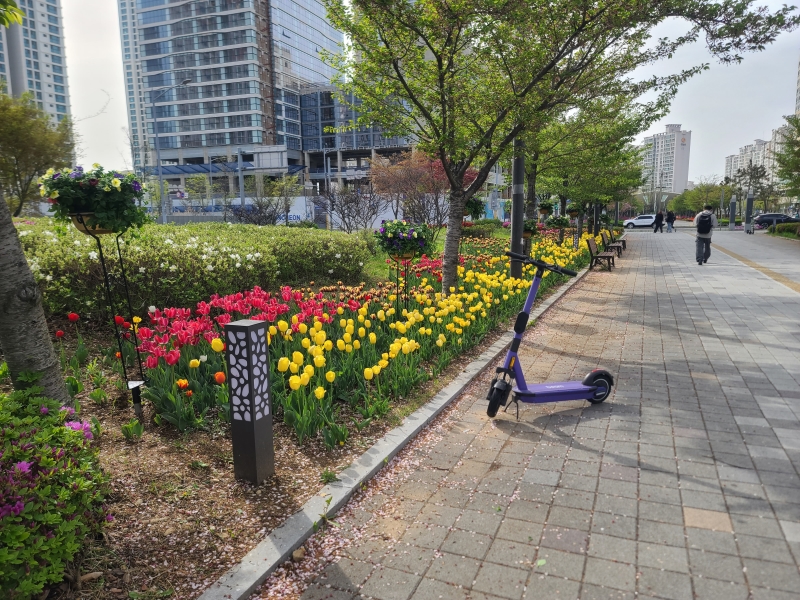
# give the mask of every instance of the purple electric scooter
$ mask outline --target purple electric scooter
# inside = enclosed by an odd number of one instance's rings
[[[524,307],[517,317],[514,327],[515,335],[505,359],[503,366],[496,369],[497,376],[492,380],[487,396],[488,404],[487,415],[491,418],[495,417],[500,406],[506,407],[510,392],[515,392],[512,400],[516,405],[518,421],[519,417],[519,402],[530,403],[545,403],[578,400],[587,400],[593,404],[602,403],[610,394],[614,381],[612,376],[608,371],[600,369],[593,370],[581,381],[572,381],[536,384],[530,386],[526,383],[517,353],[545,270],[569,276],[577,276],[576,272],[559,266],[532,259],[528,256],[506,251],[506,255],[525,264],[531,264],[537,267]]]

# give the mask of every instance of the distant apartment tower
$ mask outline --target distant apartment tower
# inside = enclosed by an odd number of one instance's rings
[[[642,189],[648,191],[653,190],[668,193],[681,193],[688,187],[688,175],[691,140],[691,131],[682,130],[680,124],[668,124],[665,131],[645,138],[641,146],[644,151],[642,161],[645,183]]]
[[[783,126],[773,130],[769,141],[757,139],[752,143],[739,148],[738,154],[728,155],[725,160],[725,177],[734,179],[739,169],[746,169],[749,165],[766,167],[767,182],[778,183],[775,154],[782,146],[784,137],[788,132],[788,126]]]
[[[289,164],[302,162],[300,115],[300,89],[305,83],[329,81],[334,71],[320,59],[320,51],[336,51],[343,37],[326,21],[324,6],[316,0],[118,0],[132,157],[135,169],[155,164],[155,139],[154,116],[157,121],[162,165],[204,164],[234,159],[238,146],[250,155],[258,145],[286,145]],[[163,92],[187,79],[191,83]],[[179,186],[180,179],[169,182]]]
[[[0,27],[0,78],[4,79],[6,91],[16,97],[26,92],[32,93],[39,107],[48,113],[54,120],[59,121],[70,114],[70,106],[64,47],[63,22],[61,12],[60,0],[19,0],[18,5],[26,13],[21,25],[13,25],[9,28]]]

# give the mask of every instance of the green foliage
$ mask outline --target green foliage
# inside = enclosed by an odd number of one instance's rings
[[[297,228],[316,229],[320,228],[312,221],[304,220],[300,220],[302,221],[297,221],[291,222],[287,225],[288,227]]]
[[[144,432],[144,426],[136,418],[121,426],[121,431],[126,440],[130,442],[133,441],[138,441],[142,436]]]
[[[107,393],[102,389],[98,388],[89,393],[89,398],[102,407],[105,404],[108,398]]]
[[[488,238],[492,237],[497,228],[492,225],[475,225],[468,227],[464,227],[462,230],[462,238]]]
[[[502,228],[502,222],[500,219],[496,219],[477,219],[472,222],[474,226],[482,225],[486,225],[496,229]]]
[[[38,199],[38,178],[50,167],[60,168],[68,165],[72,159],[74,144],[71,121],[66,117],[56,124],[48,114],[37,106],[32,94],[24,94],[17,99],[0,91],[0,191],[12,208],[14,217],[19,215],[24,204]],[[0,9],[0,23],[4,14]]]
[[[324,484],[328,484],[338,480],[336,472],[326,468],[320,473],[320,481]]]
[[[107,491],[107,479],[100,468],[89,425],[75,420],[72,409],[62,408],[58,402],[38,396],[42,388],[36,387],[0,396],[0,445],[0,597],[14,599],[23,599],[40,593],[45,585],[61,582],[66,564],[79,552],[84,540],[99,533],[106,516],[102,503]]]
[[[144,194],[142,185],[132,173],[125,175],[111,171],[105,171],[100,165],[94,165],[93,169],[84,171],[80,166],[73,170],[66,168],[60,171],[49,169],[41,179],[40,193],[52,204],[56,220],[69,221],[73,213],[93,213],[84,217],[86,227],[112,230],[117,233],[125,231],[133,226],[141,228],[148,219],[144,210],[139,204]]]
[[[223,295],[259,286],[273,289],[284,284],[333,281],[356,283],[362,279],[364,264],[370,259],[367,246],[362,237],[332,231],[208,223],[196,223],[188,225],[147,225],[135,235],[129,233],[122,248],[134,311],[145,311],[148,306],[190,306],[215,294]],[[102,291],[103,281],[94,240],[72,228],[55,228],[52,219],[38,219],[35,225],[18,225],[20,239],[33,272],[43,291],[45,309],[54,315],[77,310],[83,314],[97,318],[104,303]],[[102,241],[109,269],[118,273],[118,262],[112,236],[103,236]]]
[[[7,362],[3,361],[4,362],[0,362],[0,382],[3,382],[10,378],[10,374]]]
[[[776,225],[770,225],[768,229],[769,233],[776,233],[780,235],[787,235],[787,237],[795,236],[800,238],[800,224],[796,223],[784,223]]]
[[[23,20],[24,12],[19,8],[14,0],[0,0],[0,25],[8,27],[14,24],[22,24]]]
[[[532,235],[536,235],[539,232],[537,220],[533,219],[528,219],[523,222],[523,231],[531,233]]]
[[[570,227],[570,221],[568,217],[564,216],[550,216],[545,222],[546,227],[556,229],[564,229]]]
[[[464,212],[474,220],[481,219],[485,214],[485,202],[476,196],[473,196],[467,200],[465,204]]]
[[[373,234],[379,247],[388,254],[402,256],[408,254],[414,256],[427,252],[430,245],[431,229],[425,224],[411,223],[407,221],[394,219],[382,222],[381,227]]]
[[[84,387],[81,381],[77,379],[73,376],[67,376],[66,379],[66,384],[67,390],[71,398],[74,399],[76,395],[83,391]]]
[[[163,388],[151,386],[144,389],[142,395],[153,403],[154,407],[161,419],[170,423],[182,432],[200,427],[205,423],[205,414],[209,408],[203,408],[197,416],[193,401],[174,385],[170,388]]]
[[[785,116],[786,125],[781,128],[782,138],[782,143],[774,156],[777,163],[777,174],[784,186],[784,194],[790,197],[800,197],[800,117],[796,115]]]

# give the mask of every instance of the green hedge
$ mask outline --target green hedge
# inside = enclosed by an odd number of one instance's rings
[[[149,306],[191,306],[213,294],[226,295],[258,286],[267,289],[294,284],[307,285],[308,281],[358,283],[370,254],[363,237],[344,233],[312,229],[214,223],[196,223],[184,225],[147,225],[141,231],[125,233],[122,249],[134,310],[138,312]],[[79,232],[71,226],[59,226],[49,219],[40,219],[33,225],[17,224],[26,256],[42,288],[46,310],[54,315],[74,311],[91,317],[104,302],[102,272],[94,239]],[[104,254],[112,272],[118,272],[114,236],[101,236]]]
[[[102,504],[107,488],[107,480],[100,469],[92,439],[98,432],[79,420],[72,409],[62,408],[58,402],[35,396],[42,388],[36,388],[23,392],[15,392],[10,395],[0,395],[0,547],[0,598],[22,599],[41,593],[44,585],[61,582],[66,564],[72,560],[87,538],[98,534],[107,517]]]
[[[770,233],[787,234],[793,234],[800,237],[800,223],[783,223],[776,226],[769,226],[768,230]]]
[[[720,226],[728,226],[730,222],[730,219],[723,218],[718,220]],[[738,218],[736,219],[735,220],[735,226],[741,226],[742,224],[742,220]]]
[[[492,237],[493,233],[497,228],[490,224],[480,224],[462,228],[462,238],[488,238]]]

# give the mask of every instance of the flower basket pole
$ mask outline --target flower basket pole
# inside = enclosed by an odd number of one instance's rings
[[[408,270],[416,256],[426,251],[430,238],[430,231],[426,224],[418,224],[396,219],[388,221],[382,221],[380,228],[374,234],[380,247],[390,256],[389,267],[389,279],[395,283],[395,307],[399,312],[401,300],[408,310],[409,296],[409,283]]]
[[[144,375],[136,328],[133,324],[133,312],[124,262],[121,252],[120,239],[124,231],[115,236],[115,240],[120,269],[122,283],[128,310],[128,322],[132,324],[130,332],[132,336],[137,359],[139,374],[140,378],[135,380],[129,379],[123,348],[123,336],[119,325],[114,317],[117,313],[113,299],[110,278],[101,242],[98,236],[105,233],[96,233],[86,226],[82,215],[78,214],[75,218],[77,223],[81,225],[78,229],[95,240],[102,270],[106,300],[111,317],[111,321],[119,350],[123,374],[128,390],[131,391],[135,415],[141,420],[143,412],[141,401],[141,388],[146,382]]]
[[[408,310],[409,306],[409,270],[412,264],[415,255],[411,253],[406,253],[402,255],[389,255],[392,262],[389,268],[389,278],[394,281],[395,287],[395,308],[397,312],[401,312],[401,300],[404,309]]]
[[[71,221],[77,229],[95,240],[103,275],[103,286],[122,365],[122,371],[127,387],[131,391],[136,415],[141,418],[142,412],[140,387],[145,383],[142,364],[124,262],[121,252],[120,237],[133,225],[140,226],[146,222],[146,216],[135,201],[143,196],[142,187],[133,174],[122,175],[113,171],[106,171],[98,164],[94,164],[91,169],[85,170],[79,166],[59,171],[50,168],[40,180],[40,194],[52,204],[56,219],[62,221]],[[133,337],[140,378],[135,380],[129,378],[124,354],[123,333],[119,330],[122,323],[118,322],[108,268],[99,235],[116,234],[115,241],[124,293],[128,309],[129,336]]]

